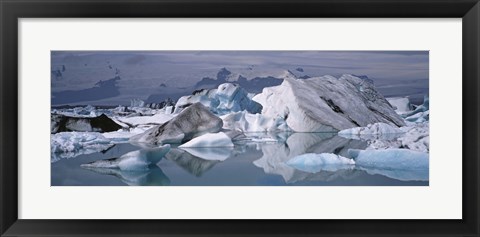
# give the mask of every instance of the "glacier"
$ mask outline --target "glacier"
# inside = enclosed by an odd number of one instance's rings
[[[294,157],[286,162],[286,164],[299,170],[311,173],[316,173],[322,171],[330,171],[334,172],[343,169],[350,169],[354,167],[355,162],[351,159],[340,156],[335,154],[329,153],[323,153],[319,154],[313,153],[308,153]]]
[[[156,165],[170,150],[170,145],[166,144],[157,148],[149,149],[142,149],[130,152],[127,153],[117,158],[99,160],[89,163],[80,165],[81,167],[88,168],[100,168],[109,169],[132,170],[148,170],[150,166]]]
[[[380,122],[399,127],[405,125],[404,120],[396,113],[388,102],[381,94],[377,92],[372,84],[365,80],[351,75],[344,75],[337,79],[332,76],[315,77],[306,79],[296,79],[293,75],[289,75],[284,78],[283,83],[279,86],[264,88],[262,92],[252,99],[263,106],[262,115],[274,118],[280,117],[284,118],[288,126],[295,132],[333,132],[354,127],[365,126],[369,124]]]
[[[155,126],[140,134],[131,137],[129,141],[133,143],[144,143],[153,145],[171,143],[181,143],[186,142],[194,138],[202,135],[206,133],[215,133],[220,131],[223,126],[223,121],[208,110],[209,109],[200,103],[196,103],[187,107],[179,114],[175,117],[161,125]]]

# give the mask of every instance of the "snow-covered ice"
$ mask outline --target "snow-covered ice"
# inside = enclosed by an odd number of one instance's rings
[[[335,154],[329,153],[323,153],[319,154],[311,153],[307,153],[302,155],[297,156],[287,161],[286,164],[299,170],[311,173],[316,173],[322,171],[322,170],[327,171],[331,171],[333,172],[342,169],[347,169],[352,168],[355,163],[352,159],[346,158]]]
[[[332,76],[327,76],[304,79],[297,79],[290,77],[285,78],[282,84],[278,86],[264,88],[262,93],[261,93],[252,98],[263,106],[262,115],[274,118],[280,117],[284,118],[287,124],[293,131],[300,132],[320,132],[337,131],[354,127],[363,126],[374,123],[381,122],[389,124],[393,126],[404,126],[405,122],[393,109],[386,99],[379,93],[375,90],[374,86],[367,81],[351,75],[344,75],[338,79]]]
[[[170,149],[170,145],[168,144],[157,148],[149,149],[143,149],[129,152],[117,158],[107,159],[103,160],[99,160],[89,163],[80,165],[81,167],[90,168],[104,168],[109,169],[132,170],[148,170],[150,165],[155,165],[168,153]]]

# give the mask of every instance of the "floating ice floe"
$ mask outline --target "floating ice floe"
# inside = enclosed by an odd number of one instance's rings
[[[261,114],[252,114],[245,111],[241,111],[228,114],[221,117],[223,121],[223,128],[225,129],[236,130],[244,132],[261,132],[284,131],[288,131],[290,130],[284,119],[280,117],[275,118],[267,117]]]
[[[215,89],[209,89],[211,90],[204,89],[196,91],[192,95],[180,97],[175,106],[175,113],[179,112],[189,105],[195,103],[201,103],[215,113],[215,114],[222,115],[233,112],[243,111],[244,110],[250,113],[259,113],[262,109],[261,105],[251,99],[246,91],[237,84],[229,83],[223,83]]]
[[[393,109],[386,99],[379,93],[375,89],[373,85],[367,81],[351,75],[344,75],[338,78],[327,76],[304,79],[297,79],[290,77],[286,77],[281,85],[273,87],[264,88],[262,93],[261,93],[252,98],[263,106],[262,115],[273,118],[279,117],[284,118],[287,124],[293,131],[300,132],[319,132],[336,131],[381,122],[394,126],[404,126],[405,122]]]
[[[156,126],[148,130],[141,134],[136,135],[130,138],[130,141],[134,143],[159,144],[187,142],[193,138],[200,136],[207,133],[215,133],[220,131],[223,125],[222,120],[216,116],[200,103],[196,103],[189,106],[178,115],[162,125]]]
[[[234,145],[231,140],[229,136],[222,132],[217,132],[219,133],[208,133],[195,138],[179,146],[180,148],[191,147],[203,148],[208,147],[233,147]]]
[[[51,147],[51,162],[55,162],[63,158],[72,158],[84,154],[89,154],[105,150],[109,148],[114,145],[110,139],[105,138],[102,134],[98,133],[86,132],[59,132],[61,133],[51,134],[51,139],[50,143]]]
[[[383,123],[377,123],[373,124],[370,124],[365,127],[357,127],[343,130],[337,133],[338,135],[346,138],[353,139],[357,139],[372,140],[376,139],[385,140],[392,140],[400,136],[405,133],[402,129]]]
[[[80,165],[81,167],[88,168],[102,168],[109,169],[132,170],[147,170],[150,166],[155,165],[168,153],[170,149],[170,145],[167,144],[157,148],[151,149],[143,149],[135,151],[129,152],[117,158],[99,160],[89,163]]]
[[[355,163],[352,159],[346,158],[335,154],[329,153],[323,153],[319,154],[311,153],[307,153],[302,155],[297,156],[287,161],[286,164],[299,170],[311,173],[316,173],[320,171],[331,171],[333,172],[342,169],[347,169],[352,168]]]
[[[405,149],[397,149],[375,150],[365,150],[349,149],[349,155],[354,159],[357,166],[368,167],[372,167],[378,169],[405,170],[429,170],[429,154],[427,153]]]

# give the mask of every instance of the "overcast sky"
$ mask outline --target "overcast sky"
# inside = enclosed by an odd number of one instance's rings
[[[417,97],[428,92],[429,68],[429,51],[54,51],[51,55],[51,66],[52,104],[64,104],[60,98],[75,97],[75,99],[67,100],[69,104],[128,104],[130,99],[135,98],[146,99],[150,94],[166,93],[191,87],[205,77],[215,78],[218,71],[224,67],[231,72],[249,78],[257,76],[279,76],[284,70],[289,70],[300,76],[307,75],[311,77],[326,75],[339,76],[343,74],[365,75],[374,80],[380,91],[397,96],[410,95]],[[163,84],[167,86],[170,90],[159,87]],[[97,84],[101,81],[107,81],[111,84],[103,83]]]

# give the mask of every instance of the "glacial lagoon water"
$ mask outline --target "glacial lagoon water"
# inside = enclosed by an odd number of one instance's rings
[[[155,166],[151,166],[148,170],[130,171],[123,171],[118,169],[96,168],[82,168],[80,165],[98,160],[119,157],[129,152],[143,148],[128,143],[118,144],[104,151],[51,162],[51,186],[123,186],[127,185],[138,186],[281,186],[429,186],[428,179],[421,181],[414,181],[410,178],[417,176],[410,171],[406,172],[399,170],[380,170],[354,166],[334,171],[320,171],[316,173],[310,173],[294,169],[284,163],[293,157],[307,153],[333,153],[348,157],[348,149],[364,149],[368,144],[364,141],[348,139],[339,136],[335,133],[295,133],[291,134],[248,134],[249,139],[241,140],[235,143],[235,148],[192,148],[185,150],[172,146],[171,151]],[[223,161],[201,159],[210,156],[228,158]]]

